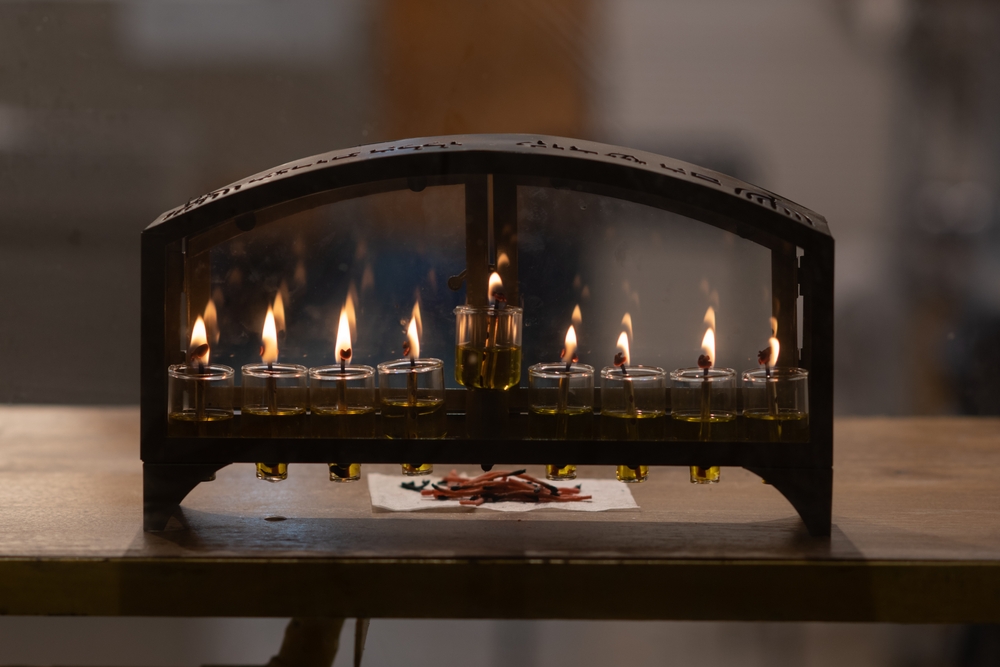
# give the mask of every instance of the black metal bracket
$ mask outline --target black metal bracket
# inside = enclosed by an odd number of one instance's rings
[[[811,536],[822,537],[831,535],[832,515],[833,472],[831,468],[775,468],[749,467],[748,470],[756,474],[780,492],[792,505],[802,520]]]
[[[184,498],[200,483],[214,480],[216,472],[227,464],[210,463],[206,464],[159,464],[143,463],[143,529],[149,532],[165,530],[170,518],[177,512]]]

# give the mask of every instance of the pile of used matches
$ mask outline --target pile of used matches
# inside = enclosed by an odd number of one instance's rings
[[[511,501],[516,502],[546,503],[555,502],[574,502],[592,499],[590,495],[581,495],[580,486],[560,488],[528,475],[522,469],[514,471],[500,471],[487,473],[473,478],[461,476],[453,470],[440,481],[420,490],[421,494],[439,500],[459,500],[461,505],[477,506],[486,503]]]

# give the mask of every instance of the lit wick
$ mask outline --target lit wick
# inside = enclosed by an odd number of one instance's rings
[[[277,414],[276,379],[273,374],[273,365],[278,359],[278,337],[273,308],[269,306],[262,331],[261,360],[266,363],[268,372],[267,385],[268,410],[271,415]]]
[[[210,347],[207,341],[206,325],[199,315],[193,328],[188,353],[187,365],[189,374],[197,368],[198,375],[204,375],[210,352]],[[194,382],[196,417],[199,422],[204,421],[206,410],[205,406],[206,398],[199,382]]]
[[[625,394],[626,410],[629,417],[626,421],[626,433],[629,440],[638,440],[638,415],[632,380],[627,373],[627,367],[630,362],[630,352],[628,334],[623,331],[620,335],[617,342],[618,351],[614,358],[614,365],[621,367],[623,379],[623,390]]]
[[[338,326],[336,345],[337,355],[340,362],[341,374],[337,381],[338,391],[338,412],[348,412],[347,391],[347,383],[346,368],[353,355],[350,327],[349,307],[352,302],[349,295],[347,305],[342,309]]]
[[[779,341],[776,337],[777,331],[777,319],[772,317],[771,319],[772,329],[772,335],[769,339],[769,346],[758,353],[758,363],[764,367],[766,381],[765,385],[768,408],[768,413],[772,416],[778,416],[777,395],[777,382],[772,382],[772,372],[776,365],[780,352],[780,345]]]
[[[577,353],[577,339],[574,325],[569,325],[560,357],[566,363],[564,374],[560,374],[558,385],[557,410],[559,437],[564,438],[568,436],[568,407],[570,383],[570,376],[572,369],[572,364],[579,360]]]
[[[707,328],[702,343],[702,354],[698,357],[697,366],[703,370],[703,377],[701,399],[700,440],[710,440],[711,416],[711,394],[710,371],[714,364],[715,352],[715,315],[713,307],[709,307],[704,318]]]
[[[420,316],[419,303],[414,306],[412,317],[407,329],[407,337],[403,344],[403,350],[404,356],[410,359],[410,369],[407,375],[407,397],[406,426],[407,438],[418,438],[417,419],[418,415],[417,402],[418,379],[416,371],[416,361],[419,357],[420,351],[419,333],[421,320]]]

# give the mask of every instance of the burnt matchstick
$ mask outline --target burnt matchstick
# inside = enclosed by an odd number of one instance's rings
[[[189,351],[189,358],[188,362],[189,366],[197,365],[200,373],[204,373],[205,361],[209,351],[209,347],[208,343],[202,343]]]
[[[614,366],[620,367],[623,375],[627,375],[627,363],[625,355],[621,352],[617,352],[615,356],[613,362]]]
[[[758,352],[758,364],[764,366],[766,379],[771,377],[771,368],[770,364],[771,356],[771,348],[770,346]]]

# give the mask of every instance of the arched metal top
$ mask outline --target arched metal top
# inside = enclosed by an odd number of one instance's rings
[[[540,179],[559,187],[584,189],[676,211],[695,219],[729,229],[748,237],[779,239],[802,247],[823,246],[833,241],[823,216],[768,191],[714,171],[655,154],[588,141],[540,135],[494,134],[431,137],[368,145],[329,152],[280,165],[201,196],[164,213],[143,232],[169,240],[200,233],[224,221],[304,197],[336,189],[404,178],[417,190],[423,177],[436,179],[479,174],[506,175],[527,180]]]

